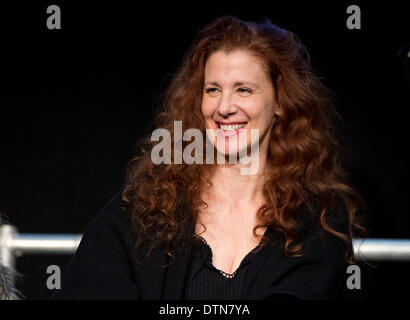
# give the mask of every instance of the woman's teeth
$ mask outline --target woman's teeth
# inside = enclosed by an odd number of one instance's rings
[[[242,128],[247,124],[245,123],[241,124],[226,125],[220,124],[220,128],[225,131],[241,129]]]

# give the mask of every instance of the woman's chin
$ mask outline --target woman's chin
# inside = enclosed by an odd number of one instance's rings
[[[216,148],[218,154],[224,156],[224,157],[237,158],[240,156],[245,155],[246,152],[248,148],[247,147],[247,146],[233,147],[226,146],[226,148],[224,149]]]

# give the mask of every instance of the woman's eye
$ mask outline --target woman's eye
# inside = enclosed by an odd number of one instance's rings
[[[212,93],[217,91],[217,88],[208,88],[204,91],[207,93]]]
[[[242,93],[252,93],[252,90],[247,88],[239,88],[238,91]]]

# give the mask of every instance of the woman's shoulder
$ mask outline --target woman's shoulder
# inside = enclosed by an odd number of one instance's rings
[[[97,224],[101,225],[102,224],[114,224],[123,228],[129,229],[131,223],[130,218],[128,214],[122,207],[123,202],[122,197],[122,193],[123,192],[119,191],[113,195],[106,203],[102,208],[98,210],[96,214],[91,218],[89,225]]]
[[[303,299],[332,299],[340,297],[346,281],[346,269],[348,265],[346,261],[346,254],[349,244],[333,234],[323,229],[320,222],[320,211],[301,208],[297,216],[298,235],[296,243],[302,244],[301,250],[297,252],[297,256],[285,255],[283,251],[283,241],[278,245],[274,245],[264,267],[266,271],[261,278],[259,286],[261,292],[259,296],[270,296],[280,298],[276,295],[285,293]],[[345,230],[348,219],[345,204],[336,196],[330,202],[327,213],[328,217],[327,221],[330,226],[339,232]],[[274,285],[268,285],[264,283],[274,283]]]
[[[332,195],[329,201],[322,219],[321,218],[323,207],[319,201],[315,201],[310,209],[305,205],[301,206],[296,212],[294,217],[300,233],[303,234],[311,234],[316,233],[322,235],[322,236],[326,234],[322,222],[323,221],[331,228],[337,232],[346,234],[349,230],[349,214],[346,205],[340,196],[336,195]]]
[[[337,196],[333,196],[330,200],[323,218],[321,220],[321,206],[314,207],[313,210],[307,209],[299,210],[295,220],[297,224],[297,236],[296,243],[302,244],[305,258],[309,259],[313,258],[324,262],[328,259],[337,260],[342,263],[352,249],[352,240],[349,231],[349,215],[345,204],[341,197]]]
[[[130,251],[134,240],[134,233],[132,232],[130,216],[122,208],[122,197],[121,190],[112,196],[101,209],[99,209],[89,221],[84,231],[80,247],[92,248],[95,246],[99,246],[104,243],[107,246],[106,249],[111,248],[117,251],[121,249],[122,250]]]
[[[53,296],[54,299],[134,299],[138,297],[138,292],[134,280],[134,272],[133,265],[129,263],[133,258],[133,240],[131,236],[130,224],[127,215],[121,208],[122,197],[121,192],[117,192],[110,199],[90,220],[83,234],[80,244],[65,270],[62,282],[62,289],[57,291]]]
[[[121,190],[120,190],[112,196],[97,213],[97,215],[114,216],[119,217],[123,217],[125,213],[121,210],[122,200],[122,194]]]

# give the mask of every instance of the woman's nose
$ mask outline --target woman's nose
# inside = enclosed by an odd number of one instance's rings
[[[220,114],[221,115],[225,117],[236,112],[236,108],[230,95],[226,94],[222,94],[220,102],[218,106],[218,111]]]

